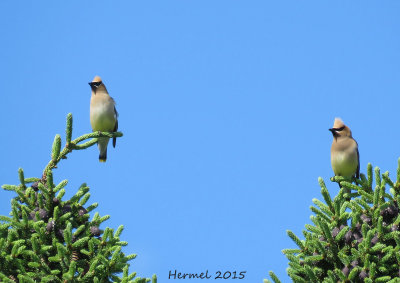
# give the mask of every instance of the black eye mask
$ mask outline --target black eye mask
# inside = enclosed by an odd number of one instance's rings
[[[329,131],[331,131],[334,137],[338,137],[339,136],[338,132],[341,132],[345,127],[344,125],[343,127],[337,128],[330,128]]]
[[[100,86],[102,84],[101,80],[100,82],[91,82],[88,84],[92,87],[96,87],[96,88]]]
[[[344,126],[339,128],[333,128],[329,130],[331,130],[337,132],[338,132],[342,131],[345,127]]]

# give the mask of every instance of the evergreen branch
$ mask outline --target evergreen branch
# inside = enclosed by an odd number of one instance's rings
[[[18,172],[19,178],[20,181],[23,188],[25,188],[25,182],[24,173],[22,169],[23,168],[19,168]]]
[[[103,137],[107,137],[111,138],[116,137],[121,137],[124,135],[120,132],[95,132],[87,134],[86,134],[79,137],[69,143],[67,147],[67,144],[59,154],[58,157],[51,160],[49,162],[42,173],[45,175],[45,173],[57,167],[57,165],[61,159],[65,159],[68,153],[72,152],[72,150],[77,149],[77,150],[81,149],[85,149],[97,143],[97,138]],[[80,145],[78,143],[85,140],[89,139],[92,138],[92,140],[84,144]]]
[[[392,181],[389,176],[389,172],[387,170],[383,175],[382,173],[382,177],[387,184],[389,184],[389,186],[393,188],[394,187],[395,187],[394,183]]]
[[[41,181],[43,182],[46,180],[47,172],[57,167],[57,165],[61,159],[66,159],[67,154],[75,150],[85,149],[97,143],[97,139],[101,137],[105,137],[112,138],[117,137],[121,137],[124,135],[120,132],[95,132],[83,135],[71,141],[72,131],[72,115],[70,112],[67,116],[66,141],[65,147],[61,151],[61,139],[59,135],[56,135],[53,143],[52,152],[52,158],[46,166],[43,172],[43,175]],[[81,142],[88,139],[93,139],[83,144],[78,144]]]
[[[380,169],[379,167],[375,167],[375,182],[378,187],[382,186],[381,185],[381,180]]]
[[[281,283],[281,282],[278,278],[274,273],[275,272],[270,271],[269,274],[271,278],[274,282],[275,283]]]
[[[72,114],[67,115],[66,146],[61,150],[61,137],[56,135],[53,142],[51,152],[51,159],[44,170],[41,178],[25,178],[22,168],[18,169],[19,185],[2,185],[3,189],[15,192],[17,196],[11,200],[11,210],[10,217],[0,215],[0,282],[111,282],[135,282],[139,283],[150,282],[157,283],[156,275],[151,278],[135,278],[136,272],[128,274],[129,266],[128,261],[136,257],[135,253],[125,256],[121,249],[129,243],[118,238],[123,230],[122,224],[114,234],[114,230],[106,227],[104,231],[99,229],[99,225],[109,219],[109,214],[102,217],[96,212],[91,223],[89,220],[91,211],[97,207],[97,203],[84,207],[90,196],[89,188],[85,183],[81,185],[76,193],[68,200],[63,200],[68,182],[64,180],[56,185],[53,179],[53,171],[61,159],[65,159],[68,153],[72,151],[87,148],[95,144],[100,137],[121,137],[122,133],[108,133],[96,132],[83,135],[72,141]],[[123,272],[122,278],[119,276]]]
[[[70,143],[71,142],[72,134],[72,130],[73,118],[71,113],[68,113],[67,118],[66,136],[66,143],[68,147]]]
[[[332,177],[331,181],[341,184],[341,188],[337,196],[331,198],[325,184],[320,177],[318,180],[325,203],[315,198],[311,201],[318,207],[310,206],[311,211],[316,214],[309,216],[314,225],[306,224],[303,233],[305,240],[301,240],[291,232],[287,231],[288,236],[298,245],[297,249],[284,249],[283,252],[289,261],[287,273],[294,282],[398,282],[400,255],[400,159],[398,159],[397,177],[395,184],[389,177],[389,172],[381,173],[380,168],[367,164],[367,175],[361,174],[359,179],[350,180],[339,176]],[[390,193],[386,191],[386,185],[389,186]],[[375,188],[371,187],[375,181]]]
[[[295,242],[298,247],[302,250],[304,249],[304,244],[302,242],[292,231],[288,230],[286,231],[289,237]]]

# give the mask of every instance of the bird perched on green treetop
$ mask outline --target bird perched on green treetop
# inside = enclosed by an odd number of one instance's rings
[[[116,111],[114,99],[109,95],[107,90],[102,80],[99,76],[95,76],[92,82],[89,83],[92,91],[91,97],[90,108],[90,120],[93,131],[108,132],[116,132],[118,129],[118,112]],[[98,137],[98,147],[100,152],[99,157],[99,162],[105,162],[107,158],[107,149],[109,138],[107,137]],[[116,144],[116,139],[114,136],[113,141],[113,148]]]
[[[332,168],[336,176],[341,176],[347,178],[351,178],[354,176],[358,179],[360,174],[359,155],[358,146],[357,142],[353,139],[351,129],[347,126],[346,126],[340,118],[335,118],[333,127],[329,129],[332,133],[333,137],[333,140],[331,148],[331,162]]]

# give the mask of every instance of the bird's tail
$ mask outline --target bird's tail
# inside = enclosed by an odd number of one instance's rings
[[[105,154],[102,155],[101,153],[99,156],[99,162],[104,163],[102,162],[106,162],[107,156],[106,152]]]
[[[109,140],[109,138],[104,138],[98,138],[98,147],[100,152],[99,155],[99,162],[106,162],[107,156],[107,147]]]

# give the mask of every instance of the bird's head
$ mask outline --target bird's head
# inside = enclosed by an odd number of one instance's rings
[[[337,138],[340,137],[344,137],[346,136],[351,137],[352,135],[350,128],[346,126],[340,118],[335,118],[333,127],[328,130],[332,132],[333,137]]]
[[[102,88],[106,88],[105,87],[102,81],[102,80],[99,76],[95,76],[93,80],[91,81],[93,82],[89,82],[89,84],[93,92],[96,93],[98,89]]]

